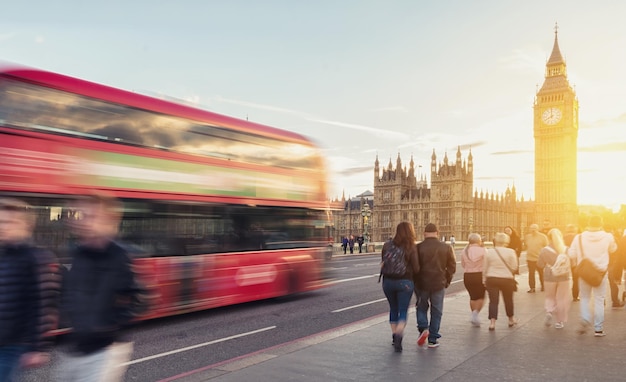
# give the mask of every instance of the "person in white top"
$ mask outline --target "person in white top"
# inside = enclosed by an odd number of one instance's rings
[[[513,292],[517,290],[517,284],[513,273],[517,272],[517,257],[514,250],[506,247],[509,241],[509,235],[500,232],[495,234],[494,243],[494,248],[488,249],[487,254],[484,259],[483,268],[483,278],[489,297],[489,317],[490,321],[489,330],[494,330],[496,321],[498,317],[499,296],[501,292],[504,301],[505,309],[508,319],[508,326],[512,327],[516,325],[517,321],[514,316]]]
[[[593,214],[589,219],[588,228],[573,239],[568,254],[574,264],[578,265],[584,257],[588,259],[594,264],[597,269],[604,271],[608,270],[609,258],[609,253],[616,251],[617,247],[616,243],[612,234],[604,231],[601,217]],[[606,272],[600,286],[593,287],[586,282],[580,276],[579,280],[581,325],[580,329],[578,330],[579,334],[584,334],[591,325],[593,320],[595,336],[600,337],[605,335],[603,330],[604,318],[604,309],[606,292],[608,280]],[[593,294],[594,304],[594,314],[592,315],[589,307],[591,296]]]

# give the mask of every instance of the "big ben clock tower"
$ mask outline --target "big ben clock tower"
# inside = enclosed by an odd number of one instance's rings
[[[545,223],[562,230],[570,223],[576,224],[578,218],[577,195],[577,157],[578,111],[579,107],[576,95],[567,78],[566,64],[561,54],[558,43],[558,26],[555,26],[555,33],[554,44],[551,55],[546,64],[545,79],[541,89],[537,92],[534,103],[535,176],[535,213],[537,221],[540,227]]]

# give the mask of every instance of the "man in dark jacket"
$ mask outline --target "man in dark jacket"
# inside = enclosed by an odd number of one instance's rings
[[[421,346],[428,340],[428,348],[435,348],[439,346],[438,339],[441,337],[439,333],[442,315],[445,292],[445,288],[449,286],[456,269],[456,261],[453,249],[450,245],[439,241],[437,228],[435,224],[429,222],[424,229],[424,240],[417,245],[420,271],[415,277],[415,292],[417,300],[416,305],[418,330],[420,334],[417,344]],[[430,323],[427,315],[430,308]]]
[[[12,381],[15,377],[19,366],[30,367],[42,365],[49,360],[48,345],[44,335],[47,331],[53,329],[58,320],[56,304],[60,283],[56,259],[52,253],[36,247],[30,242],[35,223],[35,216],[31,207],[23,201],[6,198],[0,200],[0,381]]]
[[[121,218],[121,204],[114,198],[101,195],[93,195],[77,201],[77,219],[73,223],[73,228],[80,241],[73,254],[72,265],[66,277],[62,306],[73,329],[68,339],[68,352],[63,355],[56,374],[57,380],[66,382],[90,380],[118,381],[123,378],[126,369],[120,365],[130,358],[133,344],[121,342],[121,330],[132,320],[141,305],[141,290],[136,283],[129,254],[125,247],[114,241]],[[111,358],[118,355],[113,367],[103,367]]]

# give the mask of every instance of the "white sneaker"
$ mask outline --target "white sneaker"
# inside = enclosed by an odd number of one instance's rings
[[[557,329],[563,329],[564,327],[564,323],[562,322],[558,322],[554,324],[556,330]]]
[[[553,317],[551,313],[547,313],[544,321],[544,325],[547,327],[551,326],[553,321]]]
[[[471,320],[470,320],[473,326],[478,327],[480,327],[481,324],[479,316],[477,311],[473,311],[472,314]]]

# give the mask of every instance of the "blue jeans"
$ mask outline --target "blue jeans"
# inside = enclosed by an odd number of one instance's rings
[[[24,346],[13,345],[11,346],[0,346],[0,381],[4,382],[8,382],[13,381],[16,375],[19,366],[19,362],[20,358],[26,350]]]
[[[445,289],[438,290],[433,292],[415,289],[415,292],[417,299],[416,307],[417,311],[417,326],[420,333],[427,329],[429,330],[428,342],[436,342],[441,336],[439,332],[442,316],[445,293]],[[430,308],[430,324],[428,318],[428,311]]]
[[[408,309],[413,292],[414,284],[412,280],[404,279],[399,279],[383,278],[383,290],[389,304],[390,309],[389,318],[389,323],[397,323],[400,321],[406,322]]]

